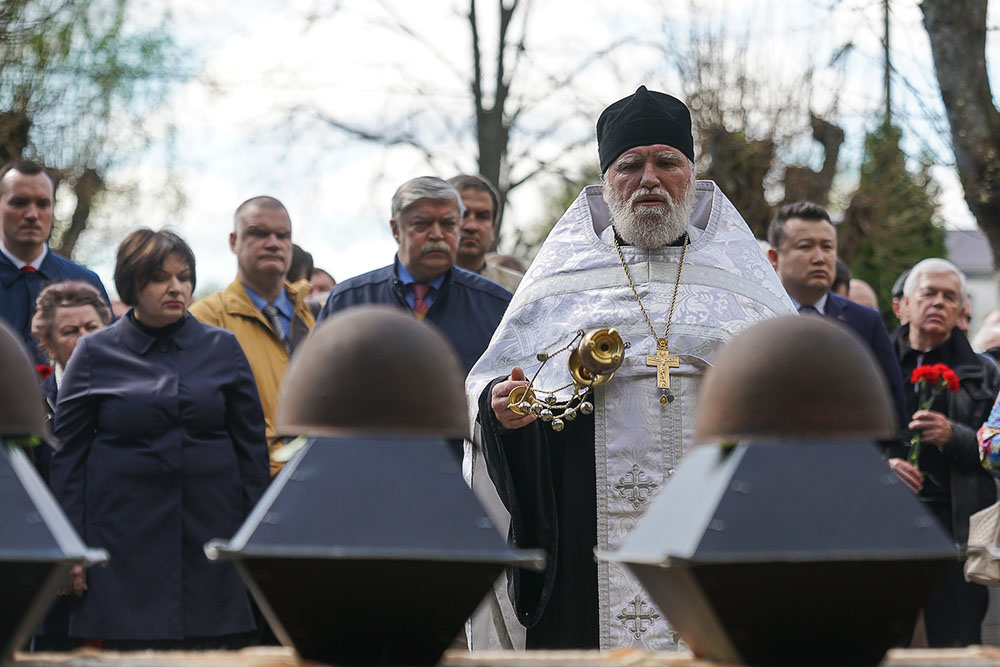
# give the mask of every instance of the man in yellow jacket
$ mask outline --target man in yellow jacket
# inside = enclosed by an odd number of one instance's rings
[[[248,200],[237,208],[234,218],[234,229],[229,238],[231,250],[237,257],[238,271],[236,280],[225,289],[195,303],[189,310],[200,321],[232,331],[242,346],[253,372],[265,417],[269,449],[271,453],[270,472],[274,476],[283,466],[273,459],[274,452],[282,443],[275,435],[274,426],[279,388],[292,354],[314,325],[314,318],[306,301],[310,288],[308,282],[290,283],[285,280],[292,258],[291,224],[287,211],[280,201],[271,197],[259,196]]]

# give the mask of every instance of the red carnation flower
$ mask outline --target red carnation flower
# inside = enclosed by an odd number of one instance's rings
[[[939,381],[941,374],[941,370],[936,363],[935,365],[924,365],[919,367],[914,370],[911,382],[915,384],[922,381],[930,385],[934,385]]]
[[[930,365],[924,365],[916,367],[911,375],[911,383],[918,386],[918,410],[930,410],[936,397],[946,390],[950,392],[957,392],[960,387],[960,380],[950,367],[942,363]],[[909,445],[910,450],[907,460],[919,470],[918,464],[922,434],[916,431],[911,438]]]
[[[950,368],[946,368],[942,373],[942,377],[947,384],[947,390],[950,392],[957,392],[961,386],[957,376]]]

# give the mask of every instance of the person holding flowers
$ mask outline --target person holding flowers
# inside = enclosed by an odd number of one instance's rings
[[[996,487],[990,474],[981,467],[976,431],[987,418],[1000,389],[1000,369],[994,361],[975,353],[957,324],[967,293],[965,275],[953,264],[941,258],[929,258],[916,264],[905,281],[901,306],[909,320],[894,333],[894,347],[905,379],[910,381],[906,407],[910,418],[901,444],[890,447],[890,466],[926,505],[961,550],[967,547],[970,515],[996,502]],[[989,602],[986,587],[964,581],[961,562],[956,562],[937,592],[930,598],[923,612],[930,647],[964,646],[981,643],[981,624]]]

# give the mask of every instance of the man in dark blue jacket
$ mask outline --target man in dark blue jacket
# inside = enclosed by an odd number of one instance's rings
[[[486,348],[510,301],[512,294],[491,281],[455,266],[458,243],[458,232],[464,208],[458,191],[445,181],[434,177],[419,177],[403,183],[393,196],[391,228],[399,247],[393,264],[347,280],[335,286],[318,319],[323,319],[345,308],[361,304],[382,303],[400,307],[437,326],[452,343],[467,373]]]
[[[38,294],[46,284],[68,280],[83,280],[95,286],[111,307],[106,291],[95,273],[53,252],[47,245],[52,226],[54,191],[53,180],[39,164],[28,161],[14,161],[0,167],[0,317],[5,318],[23,338],[40,364],[49,362],[30,335],[30,325]]]
[[[877,311],[857,304],[830,291],[834,280],[837,257],[837,240],[836,231],[826,210],[819,205],[809,202],[798,202],[781,207],[770,226],[768,232],[769,249],[768,256],[784,288],[801,314],[822,315],[839,321],[850,328],[866,342],[877,360],[891,392],[899,426],[903,428],[909,421],[909,414],[905,409],[902,374],[887,331]]]

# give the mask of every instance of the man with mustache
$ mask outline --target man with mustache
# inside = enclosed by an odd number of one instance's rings
[[[472,648],[587,649],[633,646],[656,650],[678,650],[678,638],[639,583],[617,564],[594,559],[594,547],[615,551],[641,517],[654,493],[666,484],[691,443],[698,388],[717,348],[756,321],[794,311],[774,272],[743,219],[712,181],[695,181],[691,116],[685,105],[674,97],[641,87],[600,114],[596,129],[603,185],[587,187],[552,230],[526,274],[495,337],[466,382],[471,408],[477,415],[476,440],[466,453],[465,468],[480,498],[493,498],[497,518],[509,517],[508,537],[517,548],[543,548],[549,556],[544,573],[510,570],[483,611],[473,618]],[[577,333],[607,327],[616,328],[627,345],[623,362],[609,381],[588,393],[588,406],[556,425],[549,415],[517,414],[509,394],[537,372],[543,355],[554,355],[536,378],[537,395],[566,400],[569,377],[564,349]]]
[[[399,247],[393,264],[336,284],[320,315],[319,320],[345,308],[366,303],[383,303],[410,310],[416,318],[432,323],[442,331],[455,348],[467,373],[488,344],[510,301],[511,294],[495,283],[456,266],[459,229],[464,211],[460,195],[452,185],[436,177],[417,177],[401,185],[392,198],[390,227]]]
[[[290,283],[286,279],[292,259],[291,223],[287,210],[279,200],[268,196],[256,196],[242,203],[234,213],[234,227],[229,236],[230,249],[237,257],[237,277],[226,289],[206,297],[191,306],[190,311],[201,322],[232,331],[241,345],[253,372],[265,418],[266,431],[271,455],[284,441],[275,435],[274,427],[279,389],[292,354],[314,325],[314,318],[307,302],[310,286],[305,281]],[[271,456],[270,475],[276,475],[283,465]]]
[[[97,288],[110,308],[110,302],[102,282],[95,273],[52,251],[48,245],[52,227],[54,199],[54,182],[46,170],[39,164],[29,161],[13,161],[0,168],[0,317],[6,319],[23,338],[39,364],[46,364],[50,362],[31,335],[31,322],[38,294],[46,285],[67,280],[83,280]]]

